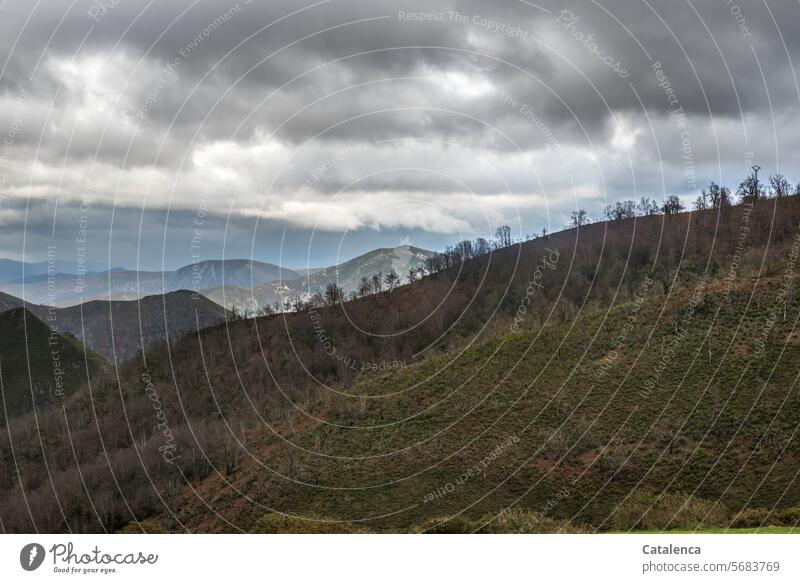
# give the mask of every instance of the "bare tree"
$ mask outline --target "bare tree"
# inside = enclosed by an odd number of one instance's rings
[[[613,205],[608,205],[605,210],[604,214],[608,220],[620,221],[624,219],[630,219],[636,217],[636,209],[637,207],[635,202],[631,200],[624,200],[626,201],[617,202]]]
[[[487,254],[491,251],[491,246],[489,242],[484,238],[480,237],[476,239],[474,246],[474,251],[476,256],[479,256]]]
[[[783,175],[779,174],[774,174],[769,177],[770,186],[773,196],[780,198],[787,196],[791,191],[791,185]]]
[[[694,203],[694,210],[699,211],[705,211],[708,207],[708,201],[709,199],[708,194],[704,188],[700,193]]]
[[[321,307],[325,305],[325,299],[323,293],[320,291],[318,291],[313,294],[309,300],[309,304],[314,307]]]
[[[371,279],[372,289],[373,293],[380,293],[383,288],[383,276],[382,271],[377,272],[379,273],[373,275]]]
[[[754,173],[744,179],[740,184],[737,192],[742,202],[753,202],[763,197],[764,193]]]
[[[648,197],[642,196],[637,206],[637,210],[640,215],[645,216],[650,216],[658,214],[660,210],[658,203]]]
[[[400,278],[394,270],[395,269],[390,269],[390,270],[385,277],[384,282],[386,283],[389,292],[393,291],[399,282]]]
[[[720,186],[713,181],[709,184],[708,191],[708,195],[709,203],[711,208],[722,208],[730,205],[731,202],[729,189]]]
[[[571,226],[574,228],[579,228],[584,225],[587,221],[587,212],[583,209],[578,209],[571,212],[570,216],[571,222]]]
[[[495,235],[496,241],[498,248],[503,248],[511,246],[511,231],[510,226],[504,225],[497,228]]]
[[[273,315],[275,311],[271,305],[267,303],[264,304],[264,305],[260,307],[258,311],[258,315],[262,317]]]
[[[465,261],[471,259],[475,256],[474,251],[473,244],[471,240],[463,240],[457,244],[455,249],[461,261]]]
[[[424,261],[426,273],[433,274],[439,272],[442,268],[442,259],[440,253],[435,253],[435,254],[425,259]]]
[[[334,305],[338,302],[341,302],[343,296],[342,291],[339,287],[335,282],[332,282],[327,284],[324,295],[326,303],[329,305]]]
[[[372,293],[372,286],[369,280],[366,276],[363,276],[359,284],[357,292],[359,297],[366,297]]]
[[[668,195],[665,200],[662,209],[664,214],[669,215],[679,214],[678,213],[684,210],[684,206],[680,199],[677,195]]]
[[[295,312],[303,312],[309,309],[310,306],[308,302],[304,301],[300,296],[295,296],[292,301],[292,306]]]

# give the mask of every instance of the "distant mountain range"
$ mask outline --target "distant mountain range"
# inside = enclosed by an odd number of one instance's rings
[[[408,270],[422,268],[426,259],[434,255],[433,252],[407,245],[391,248],[380,248],[335,266],[314,270],[309,270],[301,277],[279,281],[273,281],[248,287],[231,285],[219,286],[200,291],[208,298],[230,310],[235,308],[241,312],[257,312],[261,307],[295,297],[307,298],[318,291],[322,291],[330,283],[335,283],[347,294],[356,291],[363,277],[369,278],[377,274],[387,275],[392,269],[405,284]]]
[[[23,284],[2,283],[0,295],[0,313],[23,308],[60,334],[69,334],[84,342],[87,347],[110,362],[125,362],[163,340],[173,341],[198,330],[219,324],[228,318],[232,309],[254,313],[262,306],[294,297],[307,297],[335,281],[346,294],[356,290],[362,278],[394,270],[404,282],[409,269],[419,269],[433,252],[406,245],[394,248],[378,249],[333,267],[303,270],[304,274],[270,264],[246,260],[205,261],[170,272],[143,272],[116,270],[100,274],[87,274],[84,284],[84,300],[74,292],[77,280],[74,275],[59,274],[53,278],[55,291],[51,298],[48,291],[48,276],[32,276]],[[24,291],[28,302],[21,300]]]
[[[182,290],[162,295],[149,296],[137,301],[92,301],[79,306],[63,308],[52,308],[43,305],[27,304],[24,308],[57,334],[68,334],[84,342],[87,347],[111,362],[120,363],[129,360],[139,353],[166,339],[173,341],[198,330],[213,326],[224,321],[228,315],[224,309],[201,295],[186,290]],[[0,315],[21,309],[23,301],[6,294],[0,294]],[[8,353],[18,359],[24,352]]]
[[[248,260],[233,259],[229,260],[208,260],[185,266],[175,271],[129,271],[118,268],[103,272],[87,272],[81,279],[75,269],[48,275],[46,262],[42,273],[40,264],[26,264],[24,282],[20,279],[0,279],[0,290],[19,298],[24,298],[30,303],[66,307],[93,300],[134,300],[150,295],[157,295],[184,289],[196,291],[225,285],[248,287],[274,281],[300,278],[299,273],[272,264]],[[57,264],[56,271],[66,266]],[[8,268],[7,274],[18,273]]]
[[[7,283],[14,282],[20,284],[23,280],[30,281],[34,278],[47,275],[50,265],[47,261],[39,262],[25,262],[0,258],[0,282]],[[51,268],[57,273],[78,273],[78,263],[69,261],[55,261]],[[102,273],[109,270],[99,262],[87,262],[83,267],[90,272]],[[115,267],[112,271],[119,269]]]
[[[394,248],[383,248],[372,251],[338,265],[325,268],[287,269],[273,264],[243,259],[210,260],[188,265],[173,271],[130,271],[118,268],[103,272],[88,272],[80,281],[75,270],[48,275],[46,262],[41,264],[24,264],[25,279],[8,279],[14,274],[20,275],[23,268],[18,266],[0,272],[0,291],[18,298],[24,298],[28,303],[69,307],[96,300],[109,301],[134,300],[181,290],[198,292],[227,309],[254,312],[264,306],[297,296],[306,297],[325,288],[328,283],[336,282],[345,293],[356,291],[362,277],[370,277],[379,273],[386,274],[393,269],[404,282],[409,269],[422,267],[426,258],[432,256],[433,252],[407,245]],[[71,267],[67,264],[56,264],[57,268]]]

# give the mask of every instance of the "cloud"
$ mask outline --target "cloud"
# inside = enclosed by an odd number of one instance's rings
[[[517,221],[528,231],[559,224],[576,205],[597,214],[606,200],[677,193],[688,198],[711,178],[735,187],[753,157],[764,167],[793,175],[800,149],[792,124],[800,93],[794,67],[800,48],[793,33],[800,21],[800,10],[793,4],[710,3],[680,7],[650,3],[576,1],[567,10],[557,1],[488,3],[476,0],[396,1],[221,2],[217,0],[109,3],[107,9],[92,1],[35,4],[10,0],[0,8],[0,54],[8,56],[0,70],[0,204],[0,220],[17,224],[20,203],[31,197],[57,208],[75,206],[88,189],[95,204],[156,213],[171,209],[191,217],[201,205],[209,212],[247,222],[257,217],[298,233],[315,227],[326,231],[411,229],[450,237],[459,232],[480,232],[488,223]],[[689,165],[696,179],[686,179]]]

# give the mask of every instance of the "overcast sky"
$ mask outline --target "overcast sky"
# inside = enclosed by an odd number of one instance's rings
[[[0,7],[0,257],[42,259],[47,245],[55,245],[59,260],[74,260],[80,246],[75,241],[85,228],[91,260],[133,268],[173,268],[198,258],[251,257],[292,267],[327,265],[377,247],[408,243],[435,249],[463,237],[487,236],[500,224],[510,224],[516,236],[564,226],[572,209],[584,208],[595,218],[609,201],[674,193],[689,201],[711,180],[735,188],[752,163],[800,180],[800,134],[797,130],[800,4],[793,2],[607,0],[594,2],[332,0],[206,1],[134,0],[60,1],[5,0]]]

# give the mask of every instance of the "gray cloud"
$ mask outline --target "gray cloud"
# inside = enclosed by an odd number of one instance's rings
[[[142,209],[154,216],[168,207],[191,218],[200,201],[213,213],[248,225],[256,215],[276,228],[305,233],[314,226],[333,234],[352,229],[374,236],[377,230],[427,232],[442,239],[453,236],[453,224],[479,233],[488,222],[521,220],[527,230],[559,225],[577,204],[597,214],[608,199],[676,192],[688,198],[711,178],[735,186],[753,156],[766,168],[794,176],[800,145],[791,128],[800,95],[794,69],[800,46],[793,33],[800,21],[800,8],[791,3],[664,3],[582,0],[571,3],[468,0],[420,1],[238,2],[202,1],[34,3],[10,0],[0,10],[0,54],[7,55],[0,77],[0,136],[7,138],[2,159],[0,222],[13,223],[25,198],[34,197],[37,214],[45,204],[75,205],[90,182],[95,206]],[[380,216],[373,207],[410,199],[441,204],[443,213],[424,216],[411,207]],[[123,231],[139,227],[134,213],[125,213],[132,225],[114,224]],[[137,237],[127,237],[126,249],[136,250]],[[31,221],[14,229],[46,228]],[[687,163],[696,179],[687,180]]]

